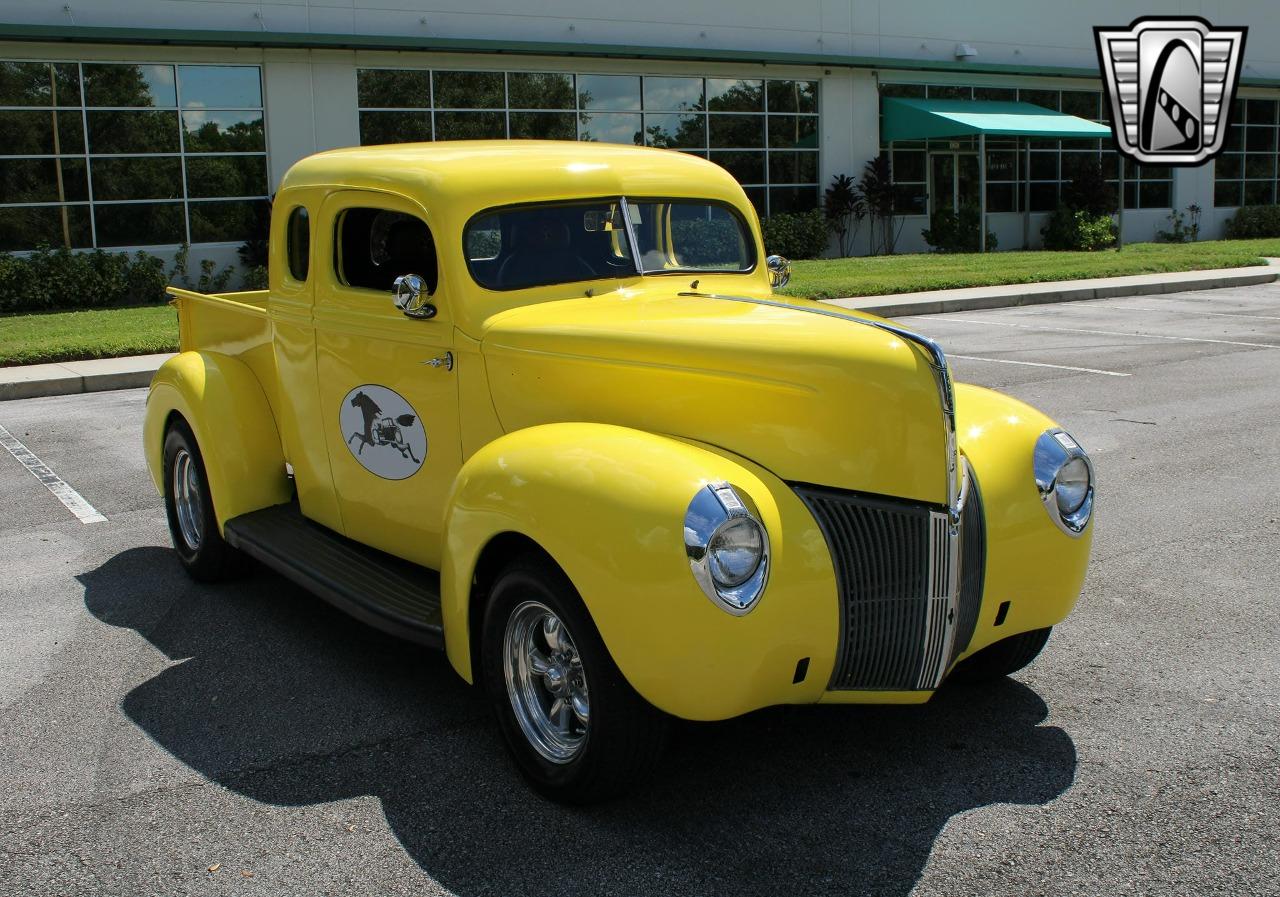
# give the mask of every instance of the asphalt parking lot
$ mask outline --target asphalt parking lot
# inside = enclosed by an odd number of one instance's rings
[[[623,802],[583,811],[547,804],[522,787],[480,702],[439,656],[374,634],[270,574],[214,588],[188,582],[170,554],[161,503],[147,476],[139,444],[144,390],[0,403],[0,423],[107,519],[84,524],[8,452],[0,452],[0,886],[2,894],[208,894],[957,895],[1280,894],[1280,286],[1271,286],[903,319],[947,348],[958,378],[1007,391],[1053,414],[1092,452],[1101,482],[1094,559],[1081,602],[1034,665],[995,688],[946,687],[920,708],[779,708],[723,724],[682,727],[655,780]]]

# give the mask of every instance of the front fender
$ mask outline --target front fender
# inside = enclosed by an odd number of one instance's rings
[[[229,519],[245,512],[289,501],[292,496],[277,426],[259,381],[244,363],[220,353],[189,351],[174,356],[162,365],[151,382],[144,423],[144,450],[153,482],[163,495],[163,444],[167,425],[174,412],[182,416],[194,434],[202,454],[219,529]]]
[[[1006,636],[1055,625],[1065,619],[1077,601],[1084,580],[1093,534],[1093,520],[1079,537],[1068,536],[1051,521],[1041,501],[1033,476],[1033,451],[1037,437],[1057,423],[1034,408],[1008,396],[969,384],[955,385],[958,444],[972,466],[982,494],[988,532],[985,589],[979,621],[965,657]],[[994,623],[1001,603],[1011,602],[1005,620],[998,628]]]
[[[831,674],[839,626],[833,568],[824,539],[808,511],[786,484],[752,463],[711,448],[627,428],[600,424],[562,423],[532,427],[502,436],[472,456],[461,470],[446,511],[447,536],[442,575],[442,609],[448,655],[457,672],[473,682],[469,612],[477,560],[490,540],[505,533],[519,533],[539,544],[559,564],[577,588],[615,662],[630,683],[650,704],[686,719],[722,719],[768,705],[818,701]],[[689,502],[699,488],[716,479],[730,482],[754,502],[770,537],[771,575],[760,603],[746,616],[732,617],[713,604],[694,582],[684,548],[683,523]],[[809,658],[808,675],[793,683],[800,659]]]

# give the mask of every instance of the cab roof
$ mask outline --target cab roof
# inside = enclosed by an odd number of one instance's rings
[[[751,208],[740,186],[723,168],[697,156],[670,150],[591,142],[519,140],[449,141],[356,147],[327,151],[302,159],[287,172],[280,188],[333,186],[392,190],[452,215],[517,203],[605,196],[697,197],[727,202],[746,212]]]

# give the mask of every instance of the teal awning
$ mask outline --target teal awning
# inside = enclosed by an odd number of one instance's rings
[[[1055,138],[1105,138],[1113,134],[1108,126],[1029,103],[1019,102],[941,99],[884,98],[882,112],[881,138],[883,142],[953,137],[983,134],[991,136],[1021,136]]]

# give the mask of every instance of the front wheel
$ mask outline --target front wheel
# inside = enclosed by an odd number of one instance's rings
[[[1029,665],[1039,654],[1046,644],[1051,632],[1050,627],[1011,636],[986,647],[960,663],[951,674],[951,678],[959,682],[983,682],[1007,676]]]
[[[185,421],[177,420],[167,430],[163,447],[164,499],[173,545],[181,563],[189,575],[198,581],[213,582],[229,578],[243,572],[246,558],[224,541],[219,531],[202,456],[194,436]]]
[[[543,558],[527,556],[509,566],[494,584],[484,619],[481,658],[485,688],[508,747],[519,769],[538,791],[554,800],[578,804],[591,803],[617,796],[637,782],[655,763],[665,737],[666,718],[633,690],[616,667],[578,595],[561,570]]]

